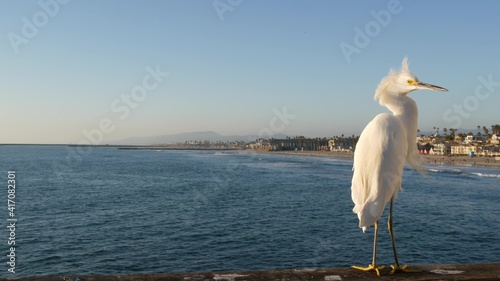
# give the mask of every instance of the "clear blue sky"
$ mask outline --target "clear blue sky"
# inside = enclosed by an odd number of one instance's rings
[[[402,58],[408,55],[411,69],[422,81],[449,88],[449,93],[418,91],[411,94],[420,106],[419,127],[424,132],[436,127],[474,128],[499,123],[500,87],[500,1],[272,1],[256,0],[184,1],[123,1],[42,0],[38,1],[0,1],[0,86],[2,99],[0,103],[0,143],[78,143],[92,138],[102,143],[134,136],[148,136],[210,130],[226,135],[270,132],[311,136],[357,135],[375,115],[386,110],[373,100],[374,89],[391,67],[399,68]],[[348,46],[355,51],[348,56],[340,46]],[[289,115],[280,119],[276,112]]]

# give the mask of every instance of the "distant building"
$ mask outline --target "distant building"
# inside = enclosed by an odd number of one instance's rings
[[[434,146],[429,143],[427,143],[424,145],[417,143],[417,147],[420,154],[424,154],[425,155],[430,154],[431,150],[433,150]]]
[[[429,154],[429,153],[434,146],[429,143],[423,144],[417,143],[417,145],[418,153],[423,154]]]
[[[272,150],[272,146],[270,144],[268,140],[259,140],[261,141],[253,142],[248,143],[247,147],[250,149],[261,150]]]
[[[330,152],[331,151],[337,151],[348,152],[346,151],[352,152],[354,149],[354,145],[352,139],[344,138],[337,138],[339,139],[335,139],[329,140],[328,144]]]
[[[498,134],[493,134],[491,138],[491,139],[490,143],[494,145],[499,145],[500,143],[500,135]]]
[[[462,136],[458,135],[457,134],[454,138],[454,141],[457,143],[461,143],[465,140],[464,139]]]
[[[473,154],[478,154],[480,150],[478,146],[468,145],[454,145],[452,146],[451,147],[451,154],[459,156],[460,155],[470,155],[472,151]]]
[[[485,140],[484,136],[471,135],[467,135],[464,141],[464,143],[468,144],[472,143],[485,141]]]
[[[441,143],[439,144],[435,144],[429,152],[429,154],[438,155],[448,155],[453,154],[452,150],[450,145],[445,143]]]
[[[480,154],[478,153],[479,156],[500,156],[500,146],[486,146],[482,147],[482,150]]]

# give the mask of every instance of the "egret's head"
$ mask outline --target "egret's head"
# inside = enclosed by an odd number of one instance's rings
[[[409,69],[407,57],[405,57],[402,62],[401,70],[398,72],[391,69],[388,76],[383,79],[380,83],[376,91],[375,96],[375,100],[382,98],[383,95],[405,95],[415,90],[423,90],[444,91],[448,91],[447,89],[437,86],[421,82]]]

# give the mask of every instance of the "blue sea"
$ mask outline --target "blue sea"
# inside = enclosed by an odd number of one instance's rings
[[[371,262],[373,235],[373,227],[363,234],[358,223],[350,196],[352,160],[292,155],[262,154],[243,151],[181,151],[127,150],[108,147],[20,146],[0,146],[0,164],[2,195],[0,245],[3,255],[0,270],[0,276],[76,275],[251,270],[347,267],[354,264],[365,265]],[[400,261],[405,264],[500,262],[500,168],[429,165],[427,177],[408,169],[404,171],[403,190],[395,203],[394,226]],[[8,171],[15,171],[15,274],[8,271],[9,240],[8,179]],[[379,230],[378,264],[393,264],[393,257],[389,234],[384,226]],[[387,209],[380,223],[386,225]]]

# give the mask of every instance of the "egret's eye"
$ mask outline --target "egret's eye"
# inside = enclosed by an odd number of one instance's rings
[[[416,84],[416,81],[414,80],[410,80],[410,79],[406,81],[408,85],[412,85]]]

